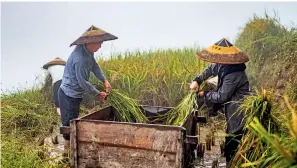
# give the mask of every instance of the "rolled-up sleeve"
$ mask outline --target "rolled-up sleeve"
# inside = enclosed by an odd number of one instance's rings
[[[103,72],[99,66],[98,65],[96,61],[95,60],[94,58],[93,61],[92,71],[97,78],[98,79],[102,81],[102,82],[106,80],[106,78]]]
[[[210,91],[205,93],[205,98],[206,102],[219,103],[225,103],[229,101],[234,93],[236,89],[240,79],[236,77],[237,76],[233,74],[229,74],[224,77],[222,85],[216,92],[214,91]]]
[[[209,65],[201,74],[197,75],[193,81],[197,81],[197,82],[199,85],[204,81],[210,77],[212,76],[216,76],[218,73],[218,64],[212,63],[214,64]]]
[[[88,74],[87,76],[87,71],[85,70],[86,68],[83,62],[81,61],[79,61],[74,64],[74,65],[76,77],[80,87],[83,88],[86,93],[92,94],[96,96],[97,95],[100,93],[88,80],[87,78]]]

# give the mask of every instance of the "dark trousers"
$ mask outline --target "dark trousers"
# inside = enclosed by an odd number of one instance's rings
[[[71,120],[76,118],[79,116],[80,104],[82,100],[82,98],[74,98],[67,96],[61,88],[60,87],[58,92],[59,98],[59,102],[61,114],[62,125],[65,126],[69,126]],[[70,136],[65,134],[63,136],[65,140],[70,140]]]
[[[231,161],[231,160],[235,155],[237,151],[242,138],[243,132],[243,130],[241,130],[237,131],[238,132],[231,134],[233,135],[229,135],[225,137],[225,153],[226,161],[227,163]]]
[[[53,98],[52,96],[55,105],[58,109],[59,108],[59,104],[58,93],[62,80],[60,80],[56,81],[53,85],[52,94]]]

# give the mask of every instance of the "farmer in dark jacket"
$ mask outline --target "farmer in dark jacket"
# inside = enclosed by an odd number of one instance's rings
[[[100,49],[103,41],[113,40],[118,38],[92,25],[85,33],[69,46],[77,45],[72,53],[68,59],[65,67],[61,85],[59,91],[59,103],[61,112],[62,126],[69,126],[71,120],[76,118],[79,116],[80,104],[82,100],[84,92],[92,95],[97,96],[99,100],[104,100],[111,87],[103,72],[96,62],[94,57],[94,53]],[[106,91],[99,91],[89,82],[90,72],[91,72],[100,80],[105,84]],[[69,148],[69,142],[70,138],[69,135],[63,135],[65,140],[65,149]]]
[[[206,104],[213,104],[213,113],[215,114],[219,108],[225,113],[225,117],[227,122],[227,127],[226,134],[231,134],[234,136],[227,136],[226,139],[225,153],[227,164],[231,160],[235,153],[236,153],[239,142],[241,139],[245,122],[245,117],[243,113],[239,112],[240,101],[246,96],[249,95],[250,89],[249,82],[247,76],[245,72],[246,67],[244,63],[249,60],[247,55],[234,46],[226,39],[223,39],[206,49],[196,54],[199,58],[205,61],[213,63],[194,79],[190,87],[191,90],[197,90],[199,85],[204,81],[210,77],[218,75],[218,86],[216,91],[202,92],[199,93],[199,96],[204,96]]]

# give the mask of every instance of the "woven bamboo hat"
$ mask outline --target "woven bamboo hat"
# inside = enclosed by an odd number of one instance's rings
[[[239,64],[244,63],[249,61],[249,59],[247,55],[236,47],[231,44],[227,39],[224,38],[222,39],[213,45],[197,53],[198,58],[199,58],[202,60],[209,62],[223,64]]]
[[[43,64],[43,69],[48,69],[50,66],[55,65],[64,65],[67,63],[65,61],[58,57],[56,58],[44,65]]]
[[[119,38],[115,36],[100,29],[92,25],[86,32],[81,35],[81,37],[80,37],[71,44],[70,47],[73,45],[85,44],[90,43],[94,43],[106,41],[118,39]]]

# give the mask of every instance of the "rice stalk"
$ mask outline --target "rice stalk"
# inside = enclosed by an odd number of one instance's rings
[[[179,104],[168,112],[166,115],[165,124],[169,125],[182,126],[186,121],[188,117],[198,109],[198,98],[197,93],[207,87],[205,83],[202,83],[198,91],[192,91],[187,95],[185,97],[181,102],[180,104]]]
[[[190,114],[194,112],[198,108],[197,99],[197,93],[195,92],[191,92],[184,98],[180,104],[168,112],[168,116],[166,121],[165,121],[167,125],[169,125],[182,126],[185,122]]]
[[[108,98],[107,96],[107,101],[112,107],[116,109],[116,115],[119,120],[123,122],[129,122],[146,123],[148,120],[140,108],[140,106],[136,100],[131,98],[126,95],[122,93],[118,90],[116,89],[112,89],[109,93]]]
[[[149,120],[147,118],[142,111],[140,107],[140,105],[137,100],[134,99],[121,92],[117,89],[112,89],[108,94],[106,100],[112,107],[116,109],[116,113],[115,114],[118,120],[122,122],[130,122],[145,123]],[[97,87],[102,88],[99,90],[103,90],[104,86],[102,82],[98,83],[97,82]]]
[[[265,165],[269,162],[271,162],[272,167],[284,167],[282,168],[296,167],[297,165],[297,143],[295,139],[291,139],[287,137],[279,137],[278,135],[269,133],[263,126],[256,117],[255,117],[251,124],[251,129],[252,129],[256,132],[258,136],[264,138],[263,140],[269,145],[270,153],[266,154],[271,157],[269,157],[263,158],[261,163],[260,166],[263,167],[268,165]]]
[[[232,160],[232,167],[240,165],[244,166],[251,165],[258,167],[261,159],[266,156],[264,155],[268,153],[267,149],[269,149],[267,143],[258,137],[254,130],[251,129],[251,125],[254,119],[254,118],[258,118],[260,123],[262,124],[264,128],[270,132],[278,132],[278,125],[277,121],[275,117],[271,111],[273,100],[273,93],[264,89],[260,90],[262,91],[256,90],[256,95],[252,95],[245,98],[242,103],[239,111],[245,113],[247,117],[246,120],[246,124],[244,128],[245,132],[240,145],[237,152]]]

